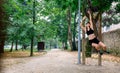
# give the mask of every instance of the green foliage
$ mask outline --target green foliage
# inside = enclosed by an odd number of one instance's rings
[[[92,0],[93,7],[94,6],[98,6],[100,11],[104,12],[105,11],[109,9],[111,5],[111,2],[112,4],[113,0]]]
[[[117,8],[115,8],[118,13],[120,12],[120,2],[119,2],[116,7]]]
[[[120,58],[120,52],[119,48],[113,48],[115,49],[112,48],[108,50],[110,51],[110,53],[116,56],[119,56]]]
[[[120,22],[120,18],[119,9],[117,10],[119,3],[116,5],[115,5],[105,12],[104,12],[103,16],[104,15],[102,20],[103,24],[102,23],[103,27],[106,26],[110,26],[112,24],[118,24]]]
[[[8,37],[9,41],[18,40],[20,44],[30,44],[30,40],[31,36],[34,36],[36,40],[34,41],[44,41],[48,42],[50,40],[54,38],[58,38],[60,42],[67,42],[68,38],[68,25],[66,16],[67,14],[66,12],[69,6],[70,6],[72,14],[72,18],[71,22],[72,24],[71,29],[73,32],[74,15],[75,13],[78,9],[78,1],[76,0],[36,0],[35,10],[36,16],[36,21],[34,25],[33,24],[33,0],[7,0],[6,3],[5,5],[4,3],[4,8],[6,12],[10,19],[6,20],[9,24],[8,27],[7,32],[9,36]],[[100,9],[100,11],[104,12],[108,10],[110,7],[112,2],[116,0],[91,0],[93,6],[98,6]],[[88,6],[84,0],[81,1],[81,7],[83,13],[84,8]],[[119,13],[119,8],[120,8],[119,4],[118,4],[116,9]],[[76,30],[75,32],[77,32]]]
[[[32,9],[31,11],[29,7],[33,7],[30,5],[33,3],[27,2],[29,4],[25,5],[28,7],[24,7],[26,6],[20,2],[20,3],[14,0],[9,1],[9,0],[8,1],[4,6],[6,11],[6,12],[9,16],[9,21],[8,19],[9,25],[8,24],[9,27],[7,29],[8,37],[9,35],[8,40],[11,41],[9,40],[14,41],[15,40],[19,40],[19,43],[24,44],[25,44],[27,39],[29,39],[29,36],[32,36],[30,35],[28,36],[27,34],[30,30],[32,26],[33,28],[32,24],[32,20],[31,19],[33,18],[29,18],[32,16],[30,14],[32,13]],[[28,26],[29,25],[31,26]]]

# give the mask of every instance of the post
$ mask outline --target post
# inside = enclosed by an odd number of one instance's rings
[[[102,62],[102,58],[99,52],[98,55],[98,66],[100,66],[102,65],[101,62],[102,64],[101,60]]]
[[[80,43],[81,39],[80,32],[80,0],[78,0],[78,6],[79,10],[78,8],[79,12],[78,10],[79,14],[78,12],[79,17],[78,24],[78,64],[81,64],[81,52]]]

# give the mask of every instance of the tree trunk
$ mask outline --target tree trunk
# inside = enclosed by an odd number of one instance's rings
[[[34,43],[33,39],[34,40],[32,35],[31,42],[31,49],[30,56],[33,56],[33,41]]]
[[[67,49],[63,48],[65,47],[64,42],[62,42],[62,47],[65,51]]]
[[[27,45],[24,44],[23,46],[25,47],[22,49],[26,50],[27,46]]]
[[[30,56],[33,56],[33,50],[34,38],[34,34],[33,36],[34,32],[34,28],[32,28],[33,33],[31,37],[31,49]],[[35,1],[37,0],[34,0],[33,3],[33,26],[35,23],[35,14],[36,16],[35,11]]]
[[[86,48],[85,45],[86,47],[85,38],[85,31],[82,30],[82,64],[85,65],[86,61]],[[84,10],[85,10],[87,4],[87,0],[84,0],[83,2],[84,4],[82,8],[82,13],[84,17],[85,14]],[[85,26],[85,22],[83,22],[83,26]]]
[[[21,51],[26,50],[27,46],[28,45],[23,44],[21,49],[23,50]]]
[[[50,49],[52,49],[52,40],[50,40]]]
[[[100,11],[98,22],[99,22],[98,25],[99,23],[98,28],[98,37],[101,42],[102,40],[102,13]],[[99,52],[98,57],[98,65],[103,65],[101,64],[102,62],[102,58]]]
[[[0,53],[4,53],[4,44],[5,42],[2,38],[2,41],[0,37]]]
[[[98,36],[98,33],[96,24],[94,20],[93,21],[93,16],[92,14],[92,19],[94,31],[96,36]]]
[[[67,50],[67,41],[66,41],[62,42],[62,43],[64,50]]]
[[[93,18],[93,12],[90,14],[92,15],[92,19],[94,31],[96,36],[98,36],[98,33],[96,23],[94,19]],[[87,0],[88,5],[91,9],[92,5],[91,0]]]
[[[67,41],[65,41],[65,49],[68,49]]]
[[[13,50],[13,42],[12,40],[10,52],[14,51]]]
[[[85,62],[85,44],[86,46],[85,41],[85,31],[82,30],[82,63],[84,66]],[[84,21],[83,23],[85,23]],[[84,24],[83,25],[84,27]]]
[[[18,40],[16,40],[15,46],[15,50],[18,51]]]
[[[69,6],[67,13],[68,26],[68,38],[71,50],[72,50],[73,46],[72,45],[72,39],[71,26],[71,7]]]
[[[99,21],[98,25],[99,23],[98,28],[98,37],[101,42],[102,40],[102,13],[100,11],[99,18],[98,23]]]
[[[77,50],[75,38],[76,32],[76,20],[77,10],[75,13],[74,19],[74,23],[73,36],[73,50],[72,48],[73,52],[75,50]]]
[[[24,48],[24,46],[23,44],[21,49],[22,49],[23,52]]]
[[[5,17],[5,13],[3,9],[4,8],[3,5],[5,0],[0,0],[0,53],[4,53],[4,45],[5,41],[6,33],[4,30],[6,29],[6,25],[5,22],[2,21],[7,17]]]
[[[101,42],[102,38],[101,28],[102,24],[101,25],[102,21],[102,13],[101,12],[97,15],[99,15],[98,19],[94,20],[93,19],[93,14],[92,17],[93,26],[95,33],[95,34],[99,39]],[[99,52],[98,57],[98,65],[101,65],[102,61],[102,58]],[[91,0],[87,0],[88,2],[88,6],[91,7],[92,7],[92,5]],[[96,27],[97,20],[99,22],[98,25],[98,31],[97,29],[97,25]]]

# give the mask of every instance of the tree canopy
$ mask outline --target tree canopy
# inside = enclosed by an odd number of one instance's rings
[[[57,37],[60,43],[61,41],[63,44],[67,44],[67,42],[70,38],[72,44],[73,41],[74,43],[76,38],[77,40],[77,27],[78,9],[78,1],[76,0],[35,0],[35,22],[33,25],[33,6],[34,0],[5,0],[5,3],[3,3],[3,7],[6,14],[7,19],[4,19],[4,22],[6,22],[5,31],[7,31],[3,33],[7,34],[7,40],[8,42],[17,41],[19,44],[24,45],[29,45],[31,40],[31,37],[34,36],[34,40],[35,40],[34,44],[41,41],[47,42],[54,39],[54,41]],[[101,12],[103,15],[103,23],[105,27],[114,23],[119,23],[120,19],[119,17],[120,7],[120,1],[118,0],[81,0],[81,14],[82,16],[85,15],[85,9],[90,7],[93,12]],[[113,2],[117,4],[116,5],[113,9],[111,6]],[[71,31],[69,36],[69,31]],[[1,10],[0,12],[2,12]],[[2,24],[1,22],[0,24]],[[2,33],[1,31],[0,33]],[[51,41],[50,43],[52,43]],[[74,38],[74,41],[73,40]]]

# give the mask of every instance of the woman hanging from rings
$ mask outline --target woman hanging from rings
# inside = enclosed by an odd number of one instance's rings
[[[88,36],[89,42],[89,43],[92,47],[96,47],[95,48],[99,53],[100,51],[101,56],[103,53],[104,50],[105,53],[109,53],[106,48],[106,45],[102,42],[98,40],[94,33],[94,30],[92,20],[91,11],[89,9],[87,12],[89,15],[89,20],[90,18],[89,22],[87,22],[85,27],[82,25],[83,23],[84,20],[85,22],[86,16],[84,16],[80,25],[81,28],[83,28],[81,29],[85,31]],[[102,48],[103,51],[102,52],[100,48],[101,46]]]

